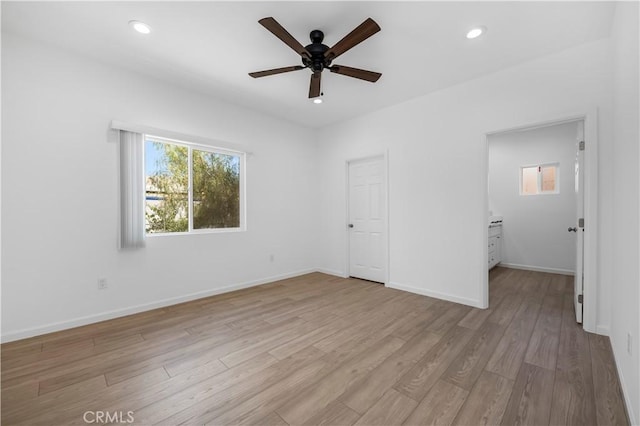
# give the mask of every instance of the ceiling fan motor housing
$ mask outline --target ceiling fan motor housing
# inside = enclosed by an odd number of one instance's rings
[[[309,68],[315,72],[320,72],[325,68],[329,67],[331,63],[331,60],[326,59],[324,55],[327,50],[329,50],[329,46],[322,44],[324,37],[323,31],[317,30],[313,30],[310,34],[311,44],[304,46],[311,56],[311,59],[302,56],[302,62],[304,66]]]

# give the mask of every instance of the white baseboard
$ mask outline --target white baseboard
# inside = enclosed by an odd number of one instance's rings
[[[461,297],[453,295],[447,293],[443,293],[426,289],[398,283],[393,282],[389,282],[386,286],[392,288],[409,292],[417,294],[431,297],[445,300],[453,302],[478,308],[481,308],[481,301],[479,300]]]
[[[345,272],[323,268],[318,268],[314,271],[334,276],[343,278],[347,278],[348,276]]]
[[[596,334],[607,336],[611,335],[610,334],[610,330],[609,326],[601,325],[597,325],[596,328]]]
[[[611,340],[611,346],[613,354],[614,362],[617,371],[624,400],[628,417],[631,425],[638,425],[638,422],[640,413],[634,413],[632,401],[630,400],[629,393],[625,378],[617,360],[616,352],[614,348],[618,346],[616,344],[615,346]]]
[[[0,341],[4,343],[77,327],[120,317],[165,307],[207,297],[251,287],[285,279],[299,276],[318,271],[317,269],[307,269],[245,282],[219,288],[192,293],[185,295],[109,311],[54,323],[20,330],[4,334],[0,337]]]
[[[529,271],[542,272],[558,274],[567,275],[571,275],[571,276],[575,275],[575,271],[571,270],[562,269],[556,268],[550,268],[535,266],[506,263],[502,262],[497,265],[499,266],[512,269],[528,270]]]

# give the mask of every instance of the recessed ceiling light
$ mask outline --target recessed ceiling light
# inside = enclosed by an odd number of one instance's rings
[[[313,98],[313,103],[316,104],[320,104],[324,101],[320,98],[315,98],[314,100]]]
[[[151,27],[148,25],[142,22],[134,20],[130,21],[129,20],[129,24],[133,29],[142,34],[149,34],[151,31]]]
[[[485,32],[486,32],[486,27],[482,26],[480,26],[472,29],[468,32],[466,36],[468,39],[472,39],[476,38],[480,36]]]

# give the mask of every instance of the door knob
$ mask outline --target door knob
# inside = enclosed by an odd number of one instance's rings
[[[577,232],[577,227],[569,227],[568,230],[568,232]]]
[[[353,228],[355,226],[352,224],[348,224],[349,229],[350,228]]]

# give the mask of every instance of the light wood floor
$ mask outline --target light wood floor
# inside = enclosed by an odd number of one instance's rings
[[[130,410],[137,424],[246,424],[275,425],[330,424],[335,425],[450,424],[615,425],[628,424],[608,338],[586,333],[574,321],[571,277],[498,268],[490,273],[491,309],[482,310],[390,289],[366,281],[336,278],[318,273],[66,331],[2,345],[2,424],[49,425],[85,424],[83,416],[86,411],[103,411],[126,419]]]

